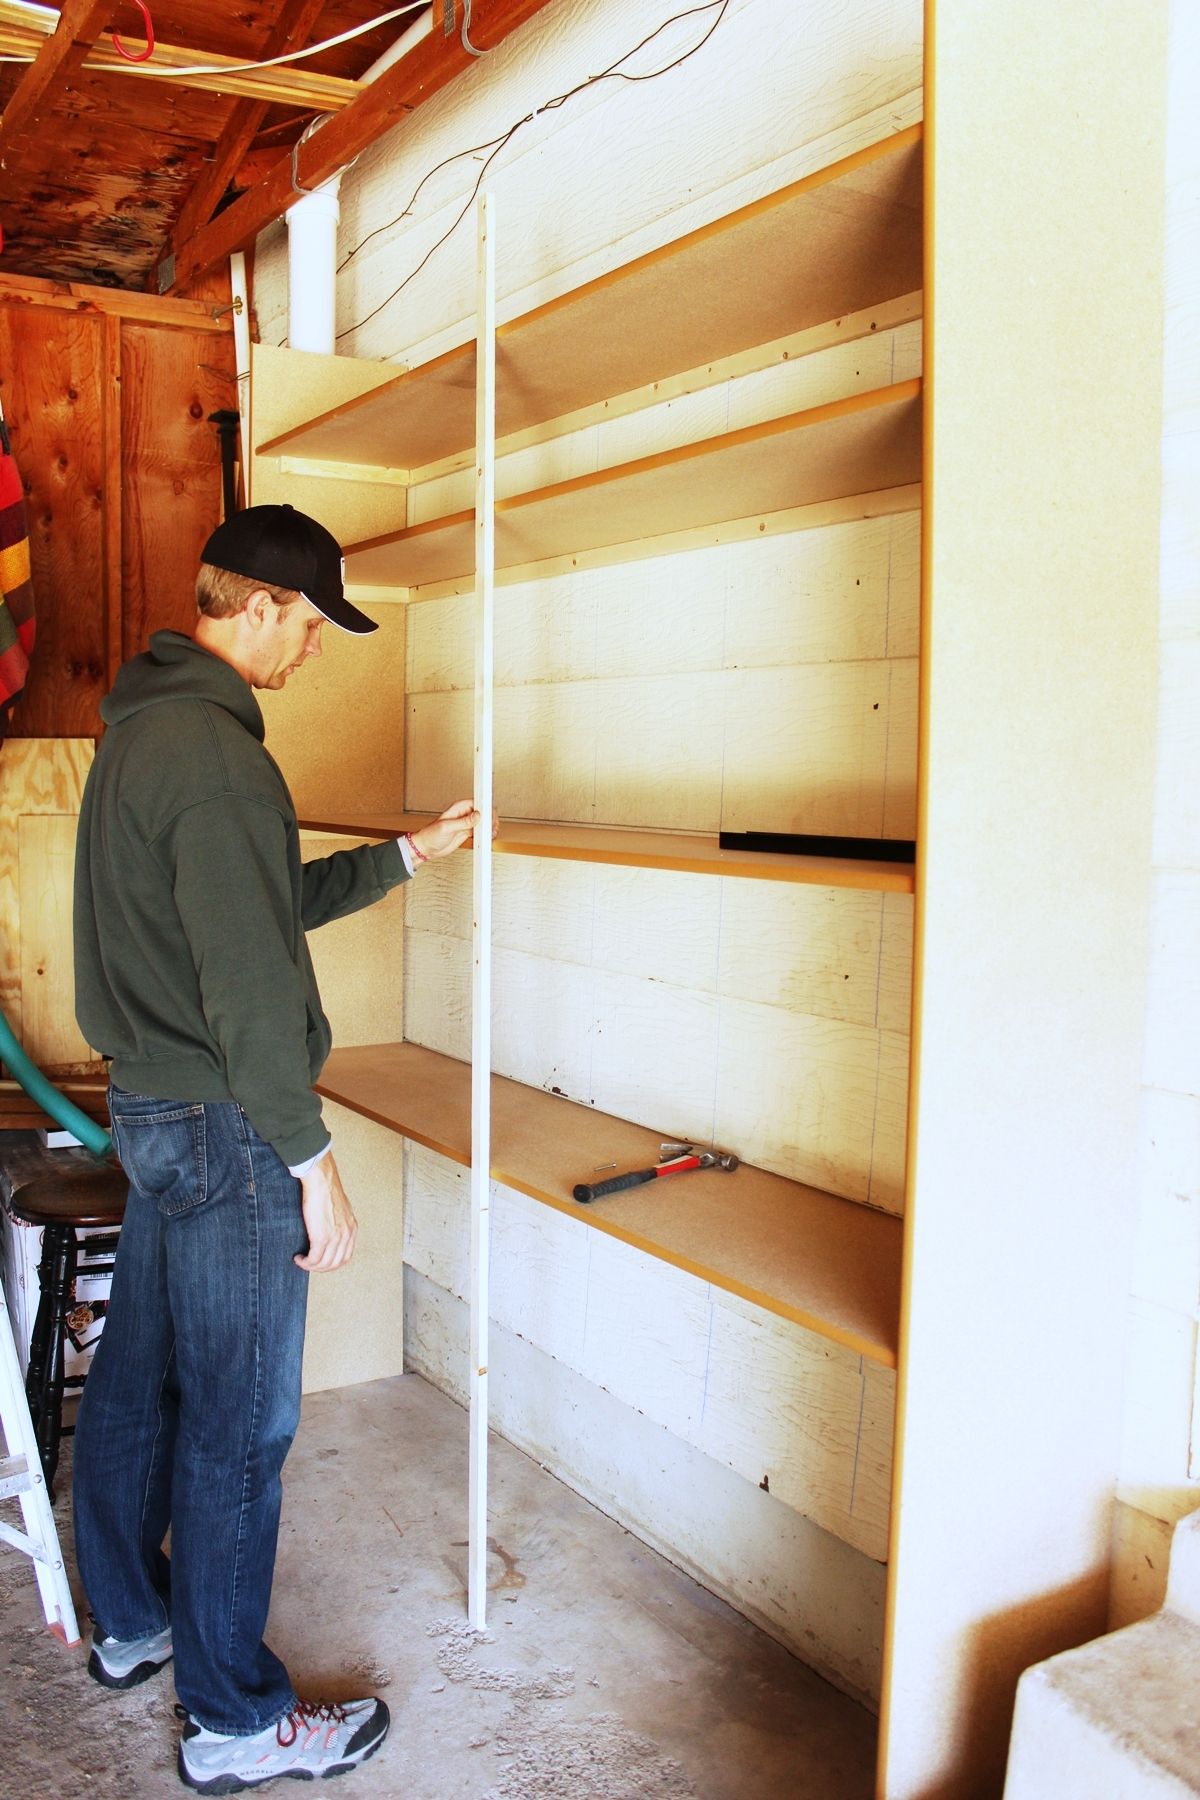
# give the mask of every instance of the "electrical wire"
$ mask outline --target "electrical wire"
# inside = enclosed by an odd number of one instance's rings
[[[157,67],[154,73],[161,78],[186,78],[201,75],[223,75],[261,70],[306,59],[363,35],[382,25],[409,14],[427,9],[431,0],[408,0],[407,4],[395,8],[326,40],[267,59],[236,64],[205,65],[201,64],[184,67]]]
[[[709,0],[667,18],[636,46],[621,55],[609,67],[532,110],[496,138],[452,155],[430,169],[418,184],[402,212],[364,237],[337,267],[339,274],[367,243],[408,216],[423,187],[440,170],[465,157],[476,155],[485,150],[490,152],[484,160],[465,203],[447,230],[428,250],[417,265],[389,295],[355,324],[336,334],[336,342],[360,329],[387,307],[417,277],[467,216],[490,166],[522,127],[533,122],[540,114],[557,109],[582,92],[606,80],[620,80],[632,83],[653,80],[674,70],[706,46],[727,13],[729,0]],[[714,10],[716,14],[698,43],[659,69],[638,74],[622,70],[620,65],[647,47],[667,29],[685,19]]]

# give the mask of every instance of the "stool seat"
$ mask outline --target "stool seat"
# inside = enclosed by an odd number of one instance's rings
[[[14,1188],[8,1200],[9,1210],[14,1217],[31,1226],[117,1227],[122,1222],[128,1193],[128,1179],[118,1164],[97,1161],[92,1169],[77,1162],[52,1175],[42,1174]]]
[[[33,1132],[0,1132],[0,1198],[12,1218],[43,1232],[38,1271],[40,1298],[29,1347],[26,1396],[48,1490],[52,1499],[61,1438],[64,1389],[83,1387],[85,1375],[65,1375],[65,1345],[83,1348],[75,1331],[76,1311],[75,1287],[79,1264],[78,1231],[105,1227],[112,1234],[99,1260],[92,1254],[87,1265],[89,1274],[112,1273],[112,1246],[124,1216],[129,1183],[115,1158],[100,1159],[83,1147],[47,1148]],[[88,1240],[99,1248],[103,1239]]]

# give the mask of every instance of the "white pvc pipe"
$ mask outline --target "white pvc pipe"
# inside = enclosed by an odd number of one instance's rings
[[[288,232],[288,344],[297,349],[333,355],[335,348],[337,229],[340,216],[339,189],[342,172],[296,202],[286,213]],[[372,83],[425,37],[432,30],[432,7],[423,12],[359,78],[362,83]]]
[[[288,229],[289,317],[288,340],[292,348],[332,355],[335,345],[335,300],[340,174],[299,200],[286,214]]]

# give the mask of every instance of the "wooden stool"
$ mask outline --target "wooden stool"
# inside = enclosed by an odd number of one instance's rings
[[[64,1388],[83,1386],[84,1376],[65,1376],[65,1342],[75,1336],[71,1325],[78,1256],[77,1230],[88,1228],[119,1229],[124,1213],[129,1183],[116,1161],[100,1161],[84,1149],[46,1150],[33,1133],[3,1134],[22,1143],[0,1144],[0,1191],[13,1218],[44,1231],[39,1269],[40,1298],[30,1346],[26,1393],[46,1483],[51,1495],[59,1456]],[[89,1265],[89,1274],[111,1272],[112,1259]]]

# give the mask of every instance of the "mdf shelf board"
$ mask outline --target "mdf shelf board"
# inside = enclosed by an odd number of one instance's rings
[[[745,1165],[732,1174],[708,1171],[652,1183],[583,1207],[571,1199],[572,1187],[599,1167],[636,1168],[658,1162],[660,1137],[639,1126],[493,1075],[492,1177],[508,1186],[838,1343],[883,1366],[894,1367],[898,1326],[901,1230],[895,1218]],[[317,1083],[319,1093],[465,1166],[470,1160],[470,1067],[415,1044],[336,1049]]]
[[[921,286],[921,127],[913,125],[500,326],[498,334],[497,434],[507,438],[549,419],[913,291]],[[260,455],[301,455],[331,462],[420,467],[462,451],[474,441],[476,366],[474,342],[468,342],[259,445]]]
[[[843,399],[499,500],[496,506],[496,567],[507,568],[782,510],[915,483],[921,478],[920,381],[915,379]],[[346,546],[347,575],[353,582],[408,587],[454,579],[473,567],[473,514],[459,512]]]
[[[494,855],[520,855],[776,881],[881,892],[912,893],[915,874],[912,865],[828,857],[795,857],[720,849],[716,835],[698,835],[598,826],[505,820],[492,847]],[[432,815],[411,813],[350,815],[349,811],[339,818],[300,818],[301,829],[329,834],[382,839],[420,828]]]

